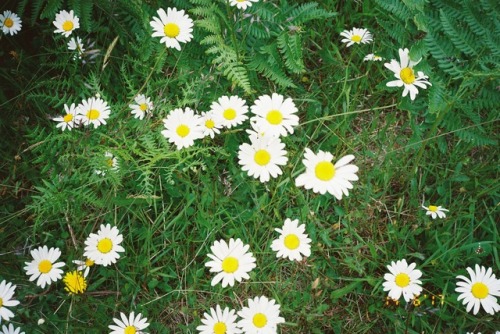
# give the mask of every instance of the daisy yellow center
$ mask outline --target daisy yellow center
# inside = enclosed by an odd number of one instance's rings
[[[86,290],[87,284],[87,283],[84,277],[81,273],[82,272],[74,271],[66,274],[63,280],[65,284],[65,290],[69,292],[71,294],[77,294],[82,293]]]
[[[210,119],[206,121],[205,124],[206,128],[211,129],[213,129],[215,125],[215,122],[212,120]]]
[[[135,334],[136,332],[136,328],[133,326],[127,326],[124,330],[124,334]]]
[[[71,114],[66,114],[63,119],[64,119],[64,122],[68,123],[72,121],[73,119],[73,115]]]
[[[106,254],[110,252],[113,247],[113,245],[112,241],[108,238],[104,238],[98,241],[97,248],[100,253]]]
[[[266,119],[270,124],[277,125],[281,123],[283,119],[283,116],[281,112],[277,110],[272,110],[267,114]]]
[[[180,32],[180,29],[178,25],[174,23],[168,23],[164,25],[164,32],[165,36],[172,38],[174,38],[178,36]]]
[[[99,111],[95,109],[92,109],[88,111],[86,115],[89,120],[95,120],[99,118],[100,114],[100,112]]]
[[[218,322],[213,326],[213,330],[214,334],[225,334],[227,330],[227,327],[225,323],[223,322]]]
[[[6,18],[4,22],[4,26],[8,27],[6,28],[10,28],[12,27],[14,23],[12,19],[10,18]]]
[[[233,273],[237,270],[239,266],[239,260],[233,257],[227,257],[223,260],[222,264],[222,268],[225,273]]]
[[[113,159],[111,158],[106,160],[106,165],[109,167],[113,167]]]
[[[299,247],[300,243],[300,241],[296,234],[290,234],[285,237],[284,242],[285,247],[286,247],[291,250],[293,250]]]
[[[437,212],[438,208],[439,207],[431,205],[428,207],[429,211],[433,212]]]
[[[241,3],[242,2],[248,1],[246,0],[236,0],[236,1]]]
[[[190,132],[190,131],[189,127],[183,124],[182,124],[177,127],[176,132],[179,136],[183,138],[187,136]]]
[[[414,72],[412,68],[406,67],[407,68],[403,68],[400,72],[400,77],[402,81],[406,84],[411,84],[415,81],[415,77]]]
[[[40,272],[41,273],[45,274],[51,271],[52,267],[52,265],[51,261],[47,260],[43,260],[38,264],[38,268]]]
[[[351,38],[352,41],[358,43],[362,40],[362,37],[359,35],[353,35]]]
[[[72,30],[74,26],[73,22],[68,20],[63,23],[62,27],[64,31],[70,31]]]
[[[397,286],[403,288],[409,285],[410,279],[409,275],[405,273],[399,273],[395,278],[395,282]]]
[[[483,299],[487,297],[489,293],[489,289],[488,288],[485,284],[481,282],[476,282],[478,283],[473,284],[471,291],[474,297],[479,299]]]
[[[3,300],[4,299],[0,298],[0,309],[3,305]]]
[[[264,327],[267,323],[267,317],[262,313],[259,313],[255,314],[252,320],[253,323],[255,327],[260,328]]]
[[[327,161],[321,161],[316,165],[315,170],[315,174],[318,179],[324,181],[328,181],[332,179],[335,175],[335,168],[333,164],[331,162]]]
[[[223,115],[225,119],[229,120],[233,120],[236,116],[236,111],[234,109],[230,108],[224,110]]]
[[[254,156],[254,160],[258,165],[263,166],[267,165],[270,161],[271,160],[271,156],[267,150],[265,150],[261,149],[261,150],[256,151]]]
[[[147,105],[146,103],[142,103],[139,107],[141,111],[146,111],[147,109]]]
[[[92,260],[87,258],[85,261],[85,266],[90,267],[94,265],[96,263]]]

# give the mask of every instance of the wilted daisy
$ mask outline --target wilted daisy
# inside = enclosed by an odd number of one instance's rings
[[[214,117],[219,118],[219,122],[222,126],[227,128],[231,128],[238,125],[243,123],[248,118],[247,113],[249,109],[245,101],[237,96],[222,96],[216,101],[211,104],[210,111],[214,113]]]
[[[266,182],[270,180],[270,177],[275,178],[283,173],[279,166],[285,166],[288,160],[286,156],[285,144],[277,137],[269,137],[265,136],[257,139],[250,144],[244,143],[239,146],[238,159],[239,159],[238,163],[242,166],[242,170],[247,172],[249,176],[253,176],[255,178],[259,178],[260,182]]]
[[[210,272],[214,272],[218,273],[212,280],[211,285],[214,286],[222,280],[222,287],[226,287],[227,285],[234,286],[235,280],[240,282],[244,279],[249,279],[248,273],[254,268],[256,267],[256,260],[251,252],[248,252],[249,248],[249,245],[244,245],[242,241],[239,238],[235,240],[231,238],[228,245],[225,240],[215,241],[213,246],[210,247],[213,254],[206,255],[213,260],[208,262],[204,265],[210,268]]]
[[[271,247],[273,251],[277,252],[276,256],[278,257],[289,258],[290,260],[301,261],[303,256],[307,257],[311,255],[310,244],[311,240],[305,232],[305,224],[299,225],[298,219],[292,220],[287,218],[284,223],[282,229],[277,228],[274,230],[280,233],[280,237],[272,242]]]
[[[285,98],[281,95],[273,92],[272,96],[267,95],[263,95],[258,98],[251,107],[252,113],[256,115],[251,118],[252,127],[259,132],[263,132],[267,135],[274,136],[287,136],[288,133],[293,134],[293,127],[297,126],[299,122],[299,118],[296,114],[297,110],[296,106],[291,98]]]
[[[1,13],[0,16],[0,26],[2,30],[5,35],[9,34],[12,35],[16,34],[21,30],[22,26],[22,21],[19,16],[15,13],[14,13],[9,10],[5,10],[2,15]]]
[[[21,328],[16,328],[11,324],[10,323],[8,327],[4,325],[2,326],[2,330],[0,333],[1,334],[25,334],[25,332],[21,332]]]
[[[159,17],[154,17],[150,24],[154,31],[151,37],[161,37],[160,43],[165,43],[168,48],[175,48],[180,51],[181,47],[179,42],[185,43],[190,41],[193,36],[192,34],[193,26],[193,22],[185,12],[184,10],[178,10],[175,8],[167,8],[166,14],[163,8],[157,10]]]
[[[252,2],[258,2],[258,0],[229,0],[229,4],[232,6],[236,6],[239,9],[246,10],[247,7],[251,7],[252,6]]]
[[[217,117],[214,117],[214,116],[213,112],[209,111],[210,112],[203,112],[202,111],[201,116],[203,127],[203,135],[204,137],[209,136],[213,139],[215,136],[215,134],[219,134],[222,127],[222,125]]]
[[[395,300],[399,300],[402,294],[407,303],[422,292],[421,282],[419,279],[423,274],[420,270],[415,269],[416,265],[415,263],[408,265],[405,259],[396,262],[392,261],[390,265],[387,266],[390,272],[384,275],[385,282],[383,283],[384,291],[389,291],[388,296]]]
[[[318,154],[314,154],[310,149],[306,148],[303,161],[302,161],[306,168],[305,172],[296,178],[295,183],[297,187],[303,186],[307,189],[311,189],[317,193],[324,194],[327,192],[333,195],[340,200],[343,195],[348,196],[349,194],[348,189],[352,189],[353,187],[350,181],[357,181],[358,177],[356,174],[358,167],[349,163],[354,159],[354,155],[348,155],[343,157],[334,164],[332,162],[334,156],[330,153],[319,150]]]
[[[216,304],[216,308],[210,308],[210,314],[204,312],[204,318],[200,320],[203,324],[196,328],[200,334],[236,334],[241,333],[241,330],[237,327],[235,310],[230,309],[226,306],[223,311],[220,306]]]
[[[147,322],[147,318],[143,318],[141,312],[135,316],[134,312],[130,313],[128,319],[125,314],[120,312],[120,316],[121,320],[117,318],[113,318],[113,320],[116,325],[111,325],[107,326],[113,331],[109,334],[146,334],[142,331],[150,325]]]
[[[380,61],[384,59],[380,56],[376,55],[372,53],[367,55],[366,55],[363,60],[366,61]]]
[[[72,50],[77,51],[77,55],[80,59],[85,51],[83,43],[80,37],[72,37],[68,43],[67,42],[68,49],[74,51]]]
[[[61,10],[57,15],[56,13],[55,21],[52,22],[57,29],[53,33],[62,33],[65,37],[69,37],[74,30],[80,28],[79,21],[79,17],[75,16],[73,10],[69,12],[65,11],[66,10]]]
[[[373,39],[372,35],[371,34],[367,29],[354,28],[351,30],[346,30],[339,34],[345,38],[341,40],[343,43],[347,43],[346,47],[349,47],[354,44],[358,44],[363,43],[363,44],[370,43]]]
[[[112,171],[116,171],[119,169],[119,165],[118,160],[113,154],[109,152],[105,152],[104,157],[104,163],[108,169]],[[106,175],[106,170],[97,170],[94,172],[98,175]]]
[[[166,130],[161,131],[162,135],[168,139],[168,141],[176,145],[178,150],[192,146],[197,138],[198,139],[203,138],[203,121],[199,116],[195,114],[193,110],[189,108],[185,108],[185,111],[179,108],[171,111],[167,117],[167,118],[163,120]]]
[[[76,108],[74,103],[72,103],[68,108],[68,104],[64,104],[64,108],[66,113],[64,116],[60,117],[53,118],[53,121],[59,122],[56,126],[56,128],[61,128],[63,132],[66,128],[70,130],[76,126],[79,122],[79,118],[77,108]]]
[[[244,307],[238,314],[242,319],[238,322],[238,326],[242,329],[244,333],[259,334],[272,334],[277,333],[277,325],[285,322],[285,319],[279,316],[280,312],[280,305],[276,303],[274,299],[269,299],[264,296],[260,296],[253,299],[248,299],[248,307]]]
[[[2,280],[0,284],[0,323],[3,318],[5,321],[9,321],[11,317],[14,317],[14,313],[6,307],[12,307],[17,306],[20,302],[12,299],[17,285],[12,285],[12,283]]]
[[[87,277],[89,273],[91,267],[94,266],[95,262],[92,260],[88,258],[84,261],[80,260],[73,260],[72,262],[77,265],[77,270],[79,271],[83,271],[84,278],[85,277]]]
[[[70,294],[81,294],[86,291],[87,286],[87,282],[82,272],[77,270],[75,271],[71,271],[66,273],[63,278],[63,281],[65,285],[65,290]]]
[[[94,127],[98,127],[102,124],[106,124],[106,119],[108,119],[110,115],[110,108],[106,102],[100,98],[93,97],[82,101],[77,107],[77,111],[80,116],[82,124],[87,125],[93,124]]]
[[[391,81],[386,84],[389,87],[400,87],[404,86],[404,90],[402,96],[405,97],[409,92],[411,100],[414,100],[418,92],[417,86],[423,89],[427,89],[427,85],[432,85],[424,79],[429,79],[422,71],[418,71],[416,77],[413,67],[419,63],[421,59],[415,62],[409,58],[409,51],[406,47],[405,49],[399,49],[400,62],[394,59],[392,59],[390,63],[385,63],[384,66],[393,72],[397,80]]]
[[[136,96],[134,100],[136,104],[130,104],[128,107],[132,109],[131,113],[133,114],[135,118],[137,118],[141,120],[145,117],[145,115],[150,113],[153,109],[153,103],[152,103],[150,98],[145,96],[144,94],[141,94]]]
[[[488,268],[475,264],[475,272],[471,267],[466,268],[470,276],[470,278],[460,275],[456,278],[463,281],[457,282],[456,292],[460,293],[457,300],[459,301],[463,299],[463,305],[467,304],[466,311],[469,312],[473,309],[473,313],[474,315],[478,313],[481,305],[488,314],[493,315],[499,311],[500,311],[500,306],[497,301],[496,297],[500,297],[500,280],[495,277],[492,268]]]
[[[123,252],[126,250],[119,244],[123,241],[123,237],[116,226],[111,227],[110,223],[106,225],[101,224],[97,234],[91,233],[85,241],[85,249],[84,256],[92,260],[97,264],[105,266],[115,263],[120,257],[119,252]]]
[[[24,268],[27,275],[32,275],[28,280],[33,281],[38,278],[36,284],[43,289],[47,285],[49,285],[62,277],[63,270],[59,269],[65,265],[63,262],[56,262],[59,258],[61,254],[59,248],[48,248],[46,245],[30,251],[34,261],[24,263],[27,265]]]
[[[448,212],[449,210],[444,208],[441,206],[428,205],[430,206],[428,207],[426,207],[422,205],[422,208],[426,210],[426,215],[429,215],[433,218],[431,219],[436,219],[436,217],[443,218],[447,217],[446,216],[445,212]]]

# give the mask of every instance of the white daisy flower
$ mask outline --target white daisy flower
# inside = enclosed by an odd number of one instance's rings
[[[303,186],[307,189],[311,189],[316,193],[324,194],[327,192],[333,195],[340,200],[343,195],[348,196],[349,194],[348,189],[352,189],[353,187],[350,181],[357,181],[359,176],[355,175],[359,168],[355,165],[347,164],[354,159],[354,155],[348,155],[343,157],[333,165],[332,161],[334,156],[330,153],[319,150],[317,155],[313,153],[310,149],[306,148],[303,161],[302,161],[306,168],[305,172],[296,178],[295,183],[297,187]]]
[[[116,325],[110,325],[107,327],[113,331],[109,334],[147,334],[142,331],[150,325],[147,322],[147,318],[143,318],[141,312],[135,316],[134,312],[130,313],[128,319],[125,314],[120,312],[121,320],[117,318],[113,318],[113,320]]]
[[[476,264],[475,267],[475,272],[471,267],[466,268],[470,276],[470,279],[461,275],[457,276],[457,279],[464,281],[457,282],[456,292],[460,293],[457,300],[459,301],[463,299],[463,305],[467,304],[466,311],[469,312],[473,309],[473,314],[476,315],[479,311],[481,305],[488,314],[493,315],[499,311],[500,311],[500,305],[499,305],[496,297],[500,297],[500,279],[496,279],[492,269]]]
[[[199,334],[236,334],[241,333],[241,330],[237,327],[235,310],[230,309],[226,306],[223,311],[220,306],[216,304],[216,309],[212,308],[210,310],[210,314],[204,312],[204,318],[200,320],[203,324],[196,328],[199,332]]]
[[[69,108],[67,104],[64,104],[64,108],[66,113],[64,116],[60,117],[53,118],[53,121],[59,122],[56,126],[56,128],[61,128],[63,132],[66,128],[71,131],[75,126],[79,124],[79,117],[77,109],[74,103],[73,102]]]
[[[351,30],[346,30],[340,33],[341,37],[346,37],[340,41],[347,44],[347,48],[354,44],[359,44],[361,43],[366,44],[372,42],[373,38],[371,34],[367,29],[361,28],[354,28]]]
[[[123,252],[126,250],[119,244],[123,241],[123,237],[116,226],[111,227],[110,223],[106,225],[101,224],[97,234],[91,233],[85,241],[85,249],[84,256],[93,261],[97,264],[105,266],[116,263],[116,262],[120,257],[119,252]]]
[[[79,18],[74,15],[74,11],[72,10],[69,12],[62,10],[57,14],[56,13],[55,21],[52,22],[57,29],[53,33],[62,33],[65,37],[69,37],[74,30],[80,28],[79,22]]]
[[[63,270],[59,269],[65,265],[63,262],[56,262],[59,258],[61,254],[59,248],[48,248],[46,245],[30,251],[34,261],[29,262],[25,262],[26,266],[24,268],[27,275],[31,275],[28,281],[33,281],[38,278],[36,284],[43,289],[45,286],[57,281],[62,277]]]
[[[215,118],[213,112],[209,111],[210,112],[203,112],[202,111],[201,116],[203,127],[203,135],[204,137],[209,136],[213,139],[215,136],[215,134],[219,134],[222,127],[222,125],[216,117]]]
[[[68,43],[67,42],[68,49],[73,51],[77,51],[77,55],[80,59],[85,51],[83,43],[80,37],[72,37]]]
[[[14,13],[9,10],[5,10],[2,15],[1,13],[0,16],[0,26],[2,30],[5,35],[10,34],[11,36],[18,33],[21,30],[22,26],[22,21],[19,16],[15,13]]]
[[[212,102],[210,110],[218,120],[218,121],[222,126],[227,128],[231,128],[238,125],[243,123],[248,118],[247,114],[249,109],[245,101],[237,96],[222,96],[216,102]]]
[[[366,61],[380,61],[385,59],[380,56],[376,55],[372,53],[367,55],[366,55],[363,60]]]
[[[231,238],[228,245],[225,240],[215,241],[213,246],[210,247],[213,254],[206,255],[213,260],[208,262],[204,265],[210,268],[210,272],[214,272],[218,273],[212,280],[211,285],[214,286],[222,280],[222,287],[230,286],[234,286],[235,280],[240,282],[244,279],[249,279],[248,273],[254,268],[256,267],[256,260],[251,252],[248,252],[249,248],[249,245],[244,245],[242,241],[239,238],[235,240]]]
[[[193,22],[185,12],[184,10],[178,10],[175,8],[167,8],[167,13],[165,13],[164,9],[161,8],[157,10],[159,17],[153,17],[153,21],[149,22],[154,31],[151,37],[161,37],[160,43],[165,43],[168,48],[174,48],[180,51],[181,47],[179,42],[185,43],[190,41],[193,37],[192,33],[193,29]]]
[[[104,163],[109,170],[113,171],[117,171],[119,168],[119,164],[117,159],[113,154],[109,152],[105,152],[104,157],[105,158]],[[94,172],[98,175],[106,175],[106,170],[97,170]]]
[[[428,207],[426,207],[422,205],[422,208],[426,210],[426,215],[429,215],[433,218],[431,219],[436,219],[436,217],[443,218],[447,217],[446,216],[445,212],[448,212],[449,210],[444,208],[441,206],[428,205],[430,206]]]
[[[145,96],[144,94],[141,94],[136,96],[134,100],[136,104],[130,104],[128,107],[132,109],[131,113],[133,114],[135,118],[142,120],[146,115],[151,113],[153,109],[153,103],[152,103],[150,98]]]
[[[82,101],[77,107],[77,111],[80,116],[81,121],[85,126],[92,124],[95,128],[102,124],[106,124],[106,119],[108,119],[110,115],[110,108],[106,102],[100,98],[93,97]]]
[[[257,139],[250,144],[244,143],[239,146],[238,159],[239,159],[238,163],[242,166],[242,170],[247,172],[249,176],[259,179],[262,183],[269,181],[270,177],[275,178],[282,174],[282,171],[279,166],[285,166],[288,160],[286,156],[285,144],[281,142],[280,137],[267,137],[265,136]]]
[[[400,87],[405,86],[402,95],[404,97],[410,93],[411,100],[414,100],[418,92],[417,86],[425,90],[427,86],[432,84],[425,80],[429,78],[422,71],[418,71],[416,77],[413,67],[419,63],[421,59],[415,62],[409,58],[409,51],[406,47],[405,49],[399,49],[400,62],[394,59],[392,59],[390,63],[385,63],[384,66],[393,72],[397,80],[391,81],[386,84],[389,87]]]
[[[242,319],[238,322],[238,326],[242,329],[244,333],[251,334],[273,334],[277,333],[277,325],[285,322],[285,319],[279,316],[280,312],[280,305],[276,303],[274,299],[269,299],[264,296],[260,296],[253,299],[248,299],[248,307],[244,307],[238,314]]]
[[[168,141],[176,145],[178,150],[192,146],[197,138],[198,139],[203,138],[203,121],[199,116],[195,114],[193,110],[189,108],[185,108],[185,111],[179,108],[170,112],[166,119],[162,120],[166,129],[160,132],[168,139]]]
[[[388,296],[394,300],[399,300],[402,294],[407,303],[422,292],[421,282],[419,279],[423,274],[420,270],[415,269],[416,265],[415,263],[408,265],[405,259],[396,262],[392,261],[390,265],[387,266],[390,272],[384,275],[385,282],[383,283],[384,291],[389,291]]]
[[[11,317],[14,317],[14,313],[6,307],[12,307],[17,306],[20,302],[16,300],[12,299],[17,285],[12,285],[12,283],[2,280],[0,283],[0,323],[3,318],[5,321],[9,321]]]
[[[246,10],[247,8],[252,6],[252,2],[258,2],[258,0],[229,0],[230,7],[231,6],[235,6],[239,9]]]
[[[273,251],[277,252],[276,257],[288,258],[293,261],[302,261],[302,256],[307,257],[311,254],[310,244],[311,240],[305,232],[305,224],[299,225],[298,219],[292,220],[287,218],[284,223],[282,229],[277,228],[274,230],[280,233],[280,237],[272,242],[271,247]]]
[[[296,106],[291,98],[285,98],[281,95],[273,92],[272,96],[266,95],[260,96],[251,107],[252,113],[256,115],[251,118],[251,124],[254,130],[258,132],[263,132],[267,135],[274,136],[287,136],[288,133],[293,134],[293,128],[299,124],[299,118],[296,114],[297,110]]]
[[[88,276],[90,269],[95,263],[94,261],[88,258],[84,261],[80,260],[73,260],[72,262],[77,265],[77,270],[79,271],[83,271],[83,276],[86,277]]]
[[[2,330],[0,333],[1,334],[25,334],[25,332],[20,332],[21,330],[21,328],[16,328],[11,324],[10,323],[8,327],[4,325],[2,326]]]

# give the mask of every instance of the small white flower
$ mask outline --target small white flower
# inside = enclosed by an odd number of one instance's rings
[[[238,314],[242,319],[238,322],[238,326],[242,329],[244,333],[253,334],[273,334],[277,333],[277,325],[286,322],[284,318],[279,316],[280,312],[280,305],[276,303],[274,299],[269,299],[264,296],[260,296],[253,299],[248,299],[248,307],[244,307]]]
[[[392,59],[390,63],[385,63],[384,66],[393,72],[397,80],[391,81],[386,84],[389,87],[400,87],[405,86],[402,95],[404,97],[410,93],[411,100],[414,100],[418,92],[417,86],[423,89],[427,89],[427,85],[432,85],[424,79],[429,79],[422,71],[418,71],[416,77],[413,67],[421,61],[412,61],[409,57],[409,50],[405,48],[406,49],[399,49],[400,62],[394,59]]]
[[[108,119],[110,115],[110,108],[106,102],[100,98],[93,97],[82,101],[77,107],[77,111],[79,115],[79,118],[85,126],[92,124],[96,128],[101,125],[106,123],[106,119]]]
[[[22,21],[19,16],[15,13],[14,13],[9,10],[5,10],[2,15],[1,13],[0,16],[0,26],[2,30],[5,35],[10,34],[11,36],[18,33],[21,30],[22,26]]]
[[[241,333],[241,330],[237,327],[235,310],[225,307],[223,311],[220,306],[216,304],[216,308],[210,308],[210,314],[205,312],[202,321],[203,325],[201,325],[196,328],[199,332],[199,334],[236,334]]]
[[[2,319],[9,321],[11,317],[14,317],[14,313],[6,307],[12,307],[17,306],[20,302],[16,300],[12,299],[15,292],[16,286],[9,282],[2,280],[0,283],[0,324]]]
[[[236,6],[239,9],[246,10],[247,8],[252,6],[252,2],[258,2],[258,0],[229,0],[229,4],[232,6]]]
[[[24,263],[26,264],[23,270],[26,270],[26,274],[30,276],[29,280],[33,281],[38,278],[36,284],[42,288],[62,278],[63,270],[59,269],[65,265],[63,262],[56,262],[59,258],[61,254],[59,248],[49,248],[45,246],[30,251],[34,261]]]
[[[209,136],[213,139],[215,136],[215,134],[219,134],[222,127],[222,125],[217,117],[214,117],[214,116],[213,112],[209,111],[210,112],[203,112],[202,111],[201,116],[203,127],[203,135],[204,137]]]
[[[63,132],[66,128],[71,131],[72,128],[79,124],[79,118],[77,108],[76,108],[74,103],[73,102],[69,108],[67,104],[64,104],[64,108],[66,113],[64,116],[60,117],[53,118],[53,121],[59,122],[56,126],[56,128],[62,128]]]
[[[141,95],[136,96],[134,100],[136,104],[130,104],[128,107],[132,109],[131,113],[133,114],[135,118],[142,120],[146,115],[151,113],[153,109],[153,103],[152,103],[150,98],[145,96],[144,94],[139,94]]]
[[[199,116],[195,114],[193,110],[189,108],[185,108],[185,111],[179,108],[170,112],[166,119],[163,119],[165,130],[161,131],[162,135],[168,139],[168,141],[176,145],[178,150],[192,146],[197,138],[198,139],[203,138],[203,127],[202,120]]]
[[[85,51],[83,43],[80,37],[72,37],[68,43],[67,42],[68,49],[73,51],[77,51],[77,57],[79,58],[83,57],[82,56]]]
[[[8,327],[4,325],[2,326],[2,330],[0,333],[1,334],[25,334],[25,332],[20,332],[21,330],[21,328],[16,328],[11,324],[10,323]]]
[[[97,234],[91,233],[85,241],[85,249],[84,256],[95,262],[95,264],[106,266],[113,264],[120,258],[119,252],[123,252],[126,250],[120,245],[123,240],[123,237],[116,226],[111,227],[110,223],[106,225],[101,224]]]
[[[213,114],[215,118],[217,123],[220,123],[223,127],[230,128],[238,125],[243,123],[248,118],[247,113],[249,109],[245,101],[237,96],[222,96],[216,101],[212,102],[210,110]]]
[[[231,238],[228,245],[225,240],[215,241],[213,246],[210,247],[213,254],[206,255],[213,260],[208,262],[204,265],[210,268],[210,272],[216,272],[217,274],[212,280],[211,285],[214,286],[222,280],[222,287],[230,286],[234,286],[235,280],[240,282],[244,279],[249,279],[248,273],[254,268],[256,267],[256,260],[251,252],[248,252],[249,248],[249,245],[244,245],[240,239],[235,240]]]
[[[86,277],[88,276],[90,269],[95,263],[94,261],[88,258],[84,261],[80,260],[73,260],[72,262],[77,265],[77,270],[79,271],[83,271],[83,276]]]
[[[305,232],[305,224],[298,225],[298,219],[292,220],[287,218],[284,223],[282,229],[277,228],[274,230],[280,233],[280,237],[272,242],[271,247],[273,251],[277,252],[276,256],[279,257],[288,258],[293,261],[302,261],[302,256],[307,257],[311,254],[310,244],[311,240]]]
[[[130,313],[128,319],[125,314],[120,312],[120,316],[121,320],[117,318],[113,318],[113,320],[116,325],[110,325],[107,327],[113,331],[109,334],[147,334],[141,330],[143,330],[149,326],[149,323],[147,323],[147,318],[142,318],[142,314],[140,313],[135,316],[134,312]]]
[[[363,60],[366,61],[380,61],[385,59],[380,56],[376,55],[372,53],[367,55],[366,55]]]
[[[113,154],[109,152],[105,152],[104,157],[105,158],[104,163],[109,170],[113,171],[117,171],[119,168],[119,164],[117,159]],[[98,175],[106,175],[106,170],[97,170],[94,172]]]
[[[74,30],[80,28],[79,21],[79,17],[75,16],[73,10],[69,12],[63,10],[56,14],[55,21],[52,22],[57,29],[53,33],[62,33],[65,37],[69,37]]]
[[[271,136],[287,136],[288,133],[293,134],[293,127],[297,126],[299,122],[299,118],[296,114],[298,110],[291,98],[285,98],[281,95],[273,92],[272,96],[266,95],[260,96],[251,107],[252,113],[256,115],[251,118],[251,125],[255,131],[264,133]]]
[[[165,43],[168,48],[174,48],[180,51],[181,47],[179,42],[186,43],[192,39],[193,22],[185,12],[184,10],[178,10],[175,8],[167,8],[167,13],[161,8],[157,10],[159,17],[154,17],[150,24],[154,31],[151,37],[161,37],[160,43]]]
[[[406,302],[410,301],[422,292],[421,282],[419,279],[422,275],[422,271],[415,269],[416,265],[415,263],[408,265],[405,259],[396,262],[392,261],[390,265],[387,266],[390,272],[384,275],[385,282],[383,283],[384,291],[389,291],[388,296],[394,300],[399,300],[402,294]]]
[[[422,208],[426,210],[426,215],[429,215],[433,218],[431,219],[436,219],[436,217],[443,218],[447,217],[446,216],[445,212],[448,212],[449,210],[444,208],[440,206],[429,205],[429,207],[426,207],[422,205]]]
[[[492,269],[477,265],[476,263],[474,271],[471,267],[466,268],[470,276],[470,278],[460,275],[456,278],[463,281],[457,282],[456,292],[460,293],[457,300],[459,301],[463,299],[463,305],[467,304],[466,311],[469,312],[473,309],[473,314],[475,315],[479,312],[481,305],[488,314],[493,315],[499,311],[500,311],[500,305],[499,305],[496,297],[500,297],[500,279],[496,279]]]
[[[344,37],[345,37],[342,41],[343,43],[347,43],[346,47],[349,47],[354,44],[358,44],[363,43],[363,44],[370,43],[373,39],[372,35],[371,34],[367,29],[354,28],[351,30],[346,30],[339,34]]]

